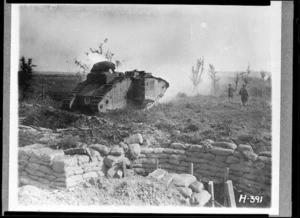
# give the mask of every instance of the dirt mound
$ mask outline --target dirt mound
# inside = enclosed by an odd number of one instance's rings
[[[51,107],[36,105],[38,106],[32,106],[28,108],[30,111],[22,122],[23,125],[32,126],[30,125],[41,127],[53,129],[60,128],[65,128],[69,127],[76,122],[81,119],[84,119],[84,116],[79,114],[73,113],[66,111],[58,110]]]
[[[22,205],[95,205],[111,205],[144,206],[186,206],[186,203],[180,193],[175,188],[169,187],[169,188],[162,184],[154,180],[135,175],[132,173],[128,177],[117,179],[110,179],[103,177],[96,179],[90,179],[90,181],[75,188],[67,189],[54,189],[50,190],[38,188],[38,191],[31,191],[31,187],[24,186],[19,188],[19,203]]]

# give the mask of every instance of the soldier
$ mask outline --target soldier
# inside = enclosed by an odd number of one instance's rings
[[[241,99],[243,106],[246,106],[246,104],[248,100],[249,97],[247,89],[245,88],[246,86],[246,84],[243,84],[243,87],[240,89],[239,94],[241,95]]]
[[[233,94],[234,90],[229,82],[228,93],[229,102],[230,101],[234,100],[233,99]]]

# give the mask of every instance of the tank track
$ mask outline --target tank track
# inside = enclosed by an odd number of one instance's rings
[[[111,91],[115,84],[122,81],[122,80],[126,78],[127,77],[117,77],[110,82],[105,85],[104,86],[99,93],[95,96],[91,102],[90,107],[92,113],[100,112],[98,108],[98,104],[102,101],[103,97],[110,91]]]
[[[86,84],[86,82],[81,82],[83,83],[78,84],[72,91],[68,93],[62,102],[62,109],[69,110],[71,109],[72,105],[70,105],[72,101],[73,101],[76,96],[76,95]]]

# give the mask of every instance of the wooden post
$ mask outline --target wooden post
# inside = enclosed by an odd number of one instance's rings
[[[236,203],[234,194],[233,185],[231,180],[228,180],[225,184],[225,192],[228,200],[227,201],[229,207],[234,207],[234,208],[236,207]]]
[[[208,190],[211,195],[211,206],[214,207],[215,207],[214,200],[214,185],[213,181],[209,181],[208,186]]]
[[[126,171],[126,165],[124,161],[123,160],[122,165],[123,177],[126,177],[127,172]]]
[[[190,172],[191,170],[190,174],[193,175],[194,168],[193,167],[193,163],[191,163],[190,168]]]
[[[229,168],[227,168],[229,167],[225,168],[224,175],[224,183],[226,183],[229,178]]]
[[[226,186],[226,182],[228,181],[229,177],[229,168],[227,168],[229,167],[225,168],[224,175],[224,187],[223,196],[224,202],[223,202],[225,207],[228,207],[228,197],[226,191],[225,192]]]
[[[156,169],[158,169],[159,165],[159,161],[160,160],[156,159]]]

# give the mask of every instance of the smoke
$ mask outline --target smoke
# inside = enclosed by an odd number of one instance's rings
[[[77,59],[82,63],[83,63],[87,65],[89,69],[88,72],[89,72],[95,63],[102,61],[107,61],[106,57],[103,55],[102,55],[95,53],[90,53],[82,55]]]
[[[167,99],[176,96],[178,92],[183,92],[189,95],[193,95],[193,86],[190,80],[191,68],[199,57],[204,56],[206,71],[210,62],[219,70],[233,71],[246,68],[248,60],[253,69],[257,68],[269,71],[265,67],[271,66],[270,56],[270,35],[269,20],[265,19],[269,11],[268,7],[256,8],[224,7],[184,6],[164,6],[104,5],[95,7],[81,6],[66,6],[60,5],[56,7],[44,6],[29,6],[20,8],[20,54],[28,58],[33,58],[33,63],[38,66],[35,70],[44,71],[61,71],[75,72],[79,70],[74,61],[74,58],[91,67],[97,62],[106,60],[105,56],[90,52],[90,48],[97,49],[100,43],[107,38],[105,50],[109,49],[114,54],[113,61],[119,60],[122,64],[115,70],[122,72],[137,69],[152,73],[155,77],[160,77],[169,82],[170,86],[163,99]],[[210,78],[205,70],[202,80],[198,88],[199,94],[210,94]],[[259,31],[259,35],[251,32],[254,28]]]

